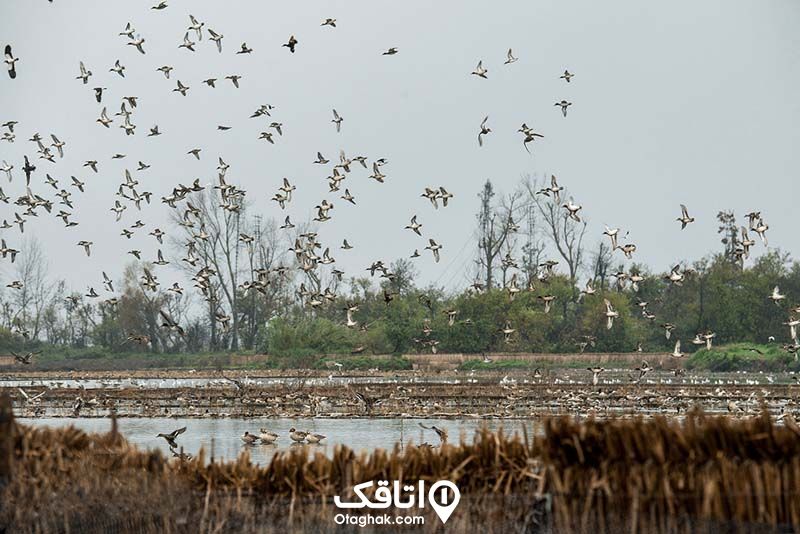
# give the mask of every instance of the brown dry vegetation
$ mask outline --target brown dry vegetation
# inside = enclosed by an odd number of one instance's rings
[[[166,458],[158,452],[142,452],[129,445],[115,430],[103,435],[88,435],[72,428],[57,430],[21,426],[7,418],[0,430],[0,475],[7,475],[0,508],[0,526],[11,532],[322,532],[359,530],[335,526],[332,495],[346,495],[353,484],[367,480],[453,480],[460,488],[463,500],[447,524],[448,532],[575,531],[618,532],[734,530],[751,532],[759,528],[796,530],[800,524],[800,432],[790,419],[785,426],[775,424],[767,415],[741,420],[697,414],[680,421],[669,419],[593,421],[578,423],[566,418],[548,419],[543,437],[534,440],[481,431],[472,442],[435,449],[411,448],[359,454],[340,446],[330,458],[301,449],[277,455],[268,467],[252,466],[245,454],[233,463],[208,463],[204,456],[188,461]],[[441,523],[427,508],[425,532],[441,531]]]

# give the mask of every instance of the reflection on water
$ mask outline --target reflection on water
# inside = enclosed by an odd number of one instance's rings
[[[234,459],[244,450],[249,450],[253,462],[266,466],[276,452],[287,450],[291,447],[305,446],[331,456],[335,445],[343,444],[357,451],[370,451],[377,448],[391,449],[396,443],[406,446],[411,442],[438,444],[438,438],[433,430],[424,430],[417,424],[435,425],[448,431],[450,443],[456,442],[462,437],[470,441],[475,431],[485,426],[494,432],[502,428],[507,433],[521,433],[525,425],[529,436],[534,434],[533,422],[520,420],[484,420],[476,419],[454,420],[396,419],[318,419],[232,418],[219,419],[141,418],[118,418],[120,432],[132,443],[142,448],[151,449],[157,448],[170,455],[167,443],[156,434],[167,433],[186,425],[187,431],[176,439],[185,452],[195,455],[201,447],[205,448],[207,456],[227,460]],[[109,419],[87,418],[43,418],[33,419],[19,418],[23,424],[62,427],[72,425],[89,432],[107,432],[110,427]],[[257,434],[262,427],[280,434],[280,439],[272,445],[245,446],[239,437],[246,431]],[[320,445],[294,445],[287,434],[291,427],[324,435],[328,438]]]

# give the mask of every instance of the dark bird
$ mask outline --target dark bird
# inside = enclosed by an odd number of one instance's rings
[[[157,434],[157,437],[163,437],[172,448],[177,448],[178,446],[175,440],[180,435],[186,431],[186,427],[182,427],[168,434],[162,433]]]
[[[6,63],[8,70],[9,77],[12,79],[16,78],[16,70],[15,65],[19,58],[13,57],[11,45],[6,45],[4,53],[4,63]]]
[[[295,48],[298,43],[298,40],[293,36],[295,35],[291,35],[287,43],[282,45],[284,47],[288,47],[293,54],[295,52]]]
[[[24,161],[25,163],[23,167],[23,171],[25,172],[27,185],[30,185],[31,174],[36,170],[36,167],[30,163],[27,155],[24,155]]]

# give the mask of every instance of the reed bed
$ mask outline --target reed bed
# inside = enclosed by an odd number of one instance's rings
[[[434,448],[410,447],[359,453],[341,446],[329,457],[300,448],[276,455],[268,466],[253,466],[245,452],[235,462],[208,462],[203,453],[188,461],[134,449],[116,430],[115,421],[108,434],[87,434],[75,429],[32,428],[14,423],[7,399],[0,412],[0,531],[19,532],[348,532],[334,523],[333,495],[347,496],[352,485],[367,480],[454,480],[463,498],[447,525],[447,531],[516,532],[540,531],[551,532],[691,532],[719,530],[750,532],[800,529],[800,430],[791,418],[782,426],[765,414],[745,419],[711,417],[695,411],[681,421],[662,417],[578,422],[566,417],[546,419],[544,436],[533,438],[481,431],[470,441]],[[442,523],[427,509],[425,526],[417,531],[440,532]]]

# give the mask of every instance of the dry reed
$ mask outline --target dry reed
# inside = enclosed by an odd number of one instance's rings
[[[338,446],[330,457],[301,448],[276,455],[267,467],[253,466],[245,452],[236,462],[209,463],[202,453],[192,460],[182,461],[132,447],[113,429],[107,434],[87,434],[73,428],[55,430],[15,425],[6,436],[0,435],[0,454],[7,454],[10,446],[14,469],[0,499],[0,527],[12,532],[342,532],[331,520],[338,511],[331,503],[332,495],[346,496],[353,485],[366,480],[454,480],[462,493],[462,502],[447,525],[448,530],[492,532],[525,531],[661,532],[718,530],[793,529],[800,527],[800,431],[792,424],[778,425],[767,415],[741,420],[692,413],[682,421],[664,418],[575,422],[567,417],[546,420],[544,436],[532,439],[482,431],[471,441],[438,449],[410,448],[359,453]],[[427,510],[425,531],[435,532],[442,525]]]

